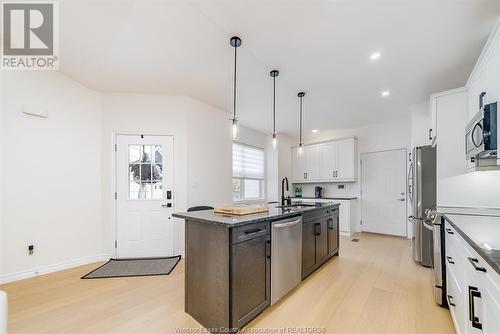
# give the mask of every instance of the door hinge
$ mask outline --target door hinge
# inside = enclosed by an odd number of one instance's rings
[[[117,242],[116,239],[114,245],[115,243],[115,250],[117,247]]]
[[[114,144],[114,149],[116,153],[117,151],[117,144]]]
[[[114,195],[115,199],[116,201],[117,199],[117,193],[116,191]]]
[[[360,220],[360,225],[362,225],[362,220]]]

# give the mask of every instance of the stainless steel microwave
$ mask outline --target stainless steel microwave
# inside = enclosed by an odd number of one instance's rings
[[[468,124],[465,131],[465,141],[466,159],[473,161],[477,159],[496,159],[497,157],[498,120],[497,115],[497,103],[495,102],[484,106]]]

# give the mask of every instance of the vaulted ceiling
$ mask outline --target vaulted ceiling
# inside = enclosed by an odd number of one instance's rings
[[[430,93],[463,86],[500,12],[500,1],[474,0],[322,1],[285,1],[281,0],[257,1],[224,0],[212,1],[117,1],[60,1],[60,70],[89,87],[103,91],[166,94],[185,94],[228,111],[232,108],[232,89],[233,51],[228,39],[234,35],[241,36],[243,44],[239,51],[238,114],[242,124],[269,134],[272,127],[272,81],[269,75],[270,69],[279,69],[280,74],[277,80],[277,127],[280,132],[297,133],[297,91],[306,90],[304,124],[307,132],[313,128],[326,129],[362,125],[405,116],[412,105],[425,103]],[[375,51],[381,52],[381,58],[375,63],[368,58]],[[390,97],[382,98],[380,93],[390,90]]]

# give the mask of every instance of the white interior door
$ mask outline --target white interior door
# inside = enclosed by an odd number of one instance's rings
[[[121,135],[117,135],[116,141],[117,224],[116,229],[117,241],[116,245],[118,258],[157,257],[174,255],[174,226],[172,217],[173,205],[173,136]]]
[[[378,233],[402,236],[406,236],[406,149],[394,150],[362,154],[362,192],[361,196],[362,204],[362,231]]]

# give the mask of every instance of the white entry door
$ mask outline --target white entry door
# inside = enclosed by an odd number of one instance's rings
[[[361,154],[362,170],[362,192],[361,196],[362,202],[362,231],[402,236],[406,236],[406,149],[368,153]]]
[[[156,257],[174,255],[174,229],[172,216],[173,205],[173,136],[122,135],[117,135],[116,141],[117,224],[116,228],[117,242],[117,258]]]

